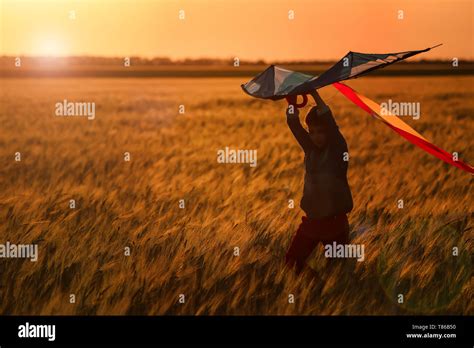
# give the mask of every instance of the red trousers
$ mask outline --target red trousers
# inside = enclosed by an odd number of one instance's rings
[[[296,266],[297,273],[300,273],[306,264],[307,259],[319,243],[326,245],[335,242],[338,244],[349,244],[349,225],[346,213],[332,217],[317,219],[310,219],[303,215],[302,221],[293,239],[290,247],[286,254],[286,264],[291,267]]]

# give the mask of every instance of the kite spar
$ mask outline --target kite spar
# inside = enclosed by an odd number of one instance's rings
[[[254,97],[263,99],[278,100],[285,98],[289,104],[299,107],[304,107],[308,101],[307,94],[314,90],[331,84],[350,100],[365,111],[381,121],[407,140],[429,153],[450,164],[468,172],[474,175],[474,167],[459,160],[454,160],[453,156],[430,142],[394,114],[384,115],[379,104],[362,95],[340,81],[356,78],[365,74],[427,51],[439,46],[439,45],[421,50],[382,54],[370,54],[354,52],[350,52],[329,69],[319,76],[313,76],[285,69],[272,65],[248,82],[241,85],[243,91]],[[303,103],[297,103],[297,95],[303,95]]]

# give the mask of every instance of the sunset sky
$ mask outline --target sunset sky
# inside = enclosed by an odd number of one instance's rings
[[[474,59],[473,25],[474,11],[474,0],[383,0],[202,0],[173,1],[156,0],[114,1],[110,0],[62,1],[22,1],[0,0],[1,6],[0,14],[1,34],[0,55],[40,55],[63,56],[71,55],[169,57],[176,59],[204,57],[277,60],[331,60],[341,58],[348,50],[374,53],[420,49],[442,43],[441,47],[424,55],[425,59],[449,59],[453,57]],[[179,10],[184,10],[185,20],[179,19]],[[404,10],[404,19],[398,19],[399,10]],[[294,11],[294,20],[288,18],[290,9]]]

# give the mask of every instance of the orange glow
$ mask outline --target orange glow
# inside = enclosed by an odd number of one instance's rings
[[[469,0],[420,0],[416,1],[392,0],[381,1],[371,0],[219,0],[171,1],[163,0],[113,1],[109,0],[85,1],[24,1],[2,0],[1,22],[2,42],[0,55],[48,55],[142,56],[146,57],[167,56],[172,58],[203,57],[278,60],[327,60],[338,59],[349,50],[367,52],[384,52],[419,49],[443,43],[440,47],[422,58],[429,59],[474,58],[473,37],[473,2]],[[185,19],[180,21],[179,10],[184,10]],[[291,9],[295,15],[293,20],[288,19]],[[399,10],[403,11],[404,19],[398,19]]]

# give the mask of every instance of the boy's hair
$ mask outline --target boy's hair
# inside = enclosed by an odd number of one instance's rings
[[[326,117],[321,117],[322,114],[318,113],[318,109],[316,106],[312,108],[311,109],[306,116],[305,121],[308,127],[313,126],[322,127],[327,129],[330,126]],[[325,112],[329,112],[329,109],[328,111]]]

